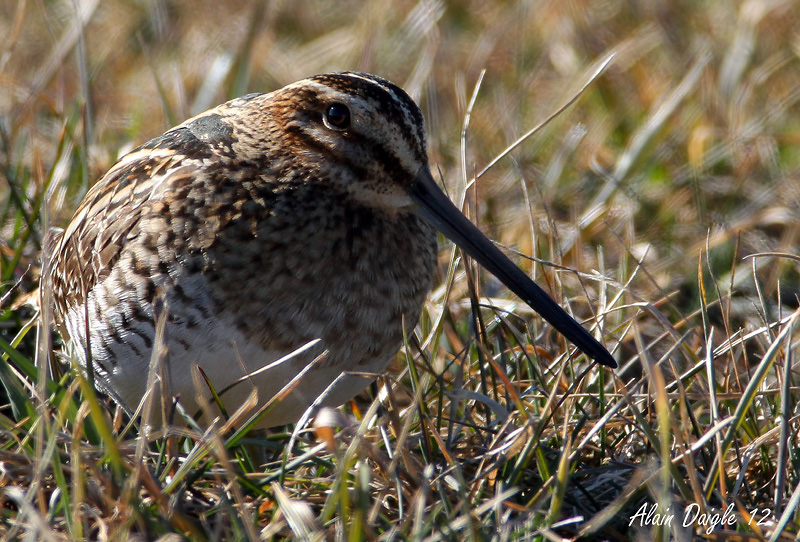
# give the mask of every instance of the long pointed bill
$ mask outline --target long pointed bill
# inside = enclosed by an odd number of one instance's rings
[[[420,214],[481,265],[493,274],[571,342],[589,357],[606,366],[616,368],[617,364],[609,352],[588,332],[568,314],[507,257],[464,216],[438,187],[427,168],[422,168],[408,192],[419,208]]]

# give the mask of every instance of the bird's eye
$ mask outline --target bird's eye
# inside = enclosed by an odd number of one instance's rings
[[[340,103],[334,103],[327,107],[324,116],[324,121],[327,127],[339,131],[346,130],[350,125],[351,117],[349,108],[345,105]]]

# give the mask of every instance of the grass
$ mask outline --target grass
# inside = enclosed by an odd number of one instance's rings
[[[464,2],[324,3],[76,1],[0,3],[0,351],[0,381],[5,391],[0,408],[0,536],[9,540],[564,540],[682,540],[712,530],[721,540],[792,540],[798,535],[800,487],[797,351],[800,85],[797,2]],[[464,197],[466,213],[614,351],[622,366],[615,372],[593,368],[490,276],[462,262],[449,244],[442,244],[439,285],[430,296],[418,328],[374,394],[345,407],[346,428],[252,434],[225,427],[173,427],[147,434],[124,418],[74,370],[48,381],[37,368],[49,348],[30,297],[38,284],[40,255],[48,227],[64,225],[88,187],[120,154],[193,114],[244,92],[268,91],[314,72],[361,68],[393,79],[418,99],[428,120],[430,156],[455,201]],[[564,104],[603,58],[614,51],[612,64],[570,107],[483,173],[508,146]],[[687,509],[697,525],[682,528]]]

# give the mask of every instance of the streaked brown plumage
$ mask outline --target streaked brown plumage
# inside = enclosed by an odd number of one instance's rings
[[[198,404],[191,374],[192,365],[200,365],[218,391],[315,339],[321,339],[311,350],[259,373],[225,393],[223,400],[233,409],[254,385],[262,402],[268,400],[325,349],[328,355],[261,422],[268,426],[294,421],[325,391],[324,404],[339,405],[370,383],[363,375],[345,374],[330,391],[325,389],[342,373],[380,373],[401,344],[403,317],[410,332],[416,322],[433,277],[437,228],[452,238],[596,360],[614,367],[613,358],[471,225],[435,186],[428,169],[423,119],[418,107],[401,89],[378,77],[354,72],[315,76],[271,93],[246,95],[195,117],[127,154],[90,190],[61,237],[55,241],[50,277],[56,320],[69,336],[82,364],[87,364],[87,350],[101,386],[127,407],[134,410],[144,394],[154,335],[153,301],[160,295],[166,299],[169,390],[192,412]]]

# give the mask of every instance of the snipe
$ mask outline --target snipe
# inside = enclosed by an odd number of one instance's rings
[[[337,73],[310,77],[269,94],[248,94],[195,117],[128,153],[90,190],[60,238],[55,240],[49,277],[56,321],[69,337],[82,364],[91,363],[100,386],[131,410],[144,397],[154,337],[154,300],[164,298],[168,312],[166,328],[168,390],[192,412],[198,404],[192,376],[192,366],[200,366],[218,391],[256,371],[222,396],[228,408],[235,408],[254,385],[262,401],[268,400],[324,350],[328,353],[262,421],[266,427],[294,421],[339,377],[325,395],[324,404],[339,405],[363,389],[370,381],[357,373],[381,373],[402,343],[404,320],[409,332],[417,321],[434,273],[437,228],[496,276],[586,354],[605,366],[616,367],[614,358],[472,225],[437,187],[429,171],[423,117],[417,105],[402,89],[379,77],[361,73]],[[321,341],[303,354],[259,372],[262,368],[316,338]]]

